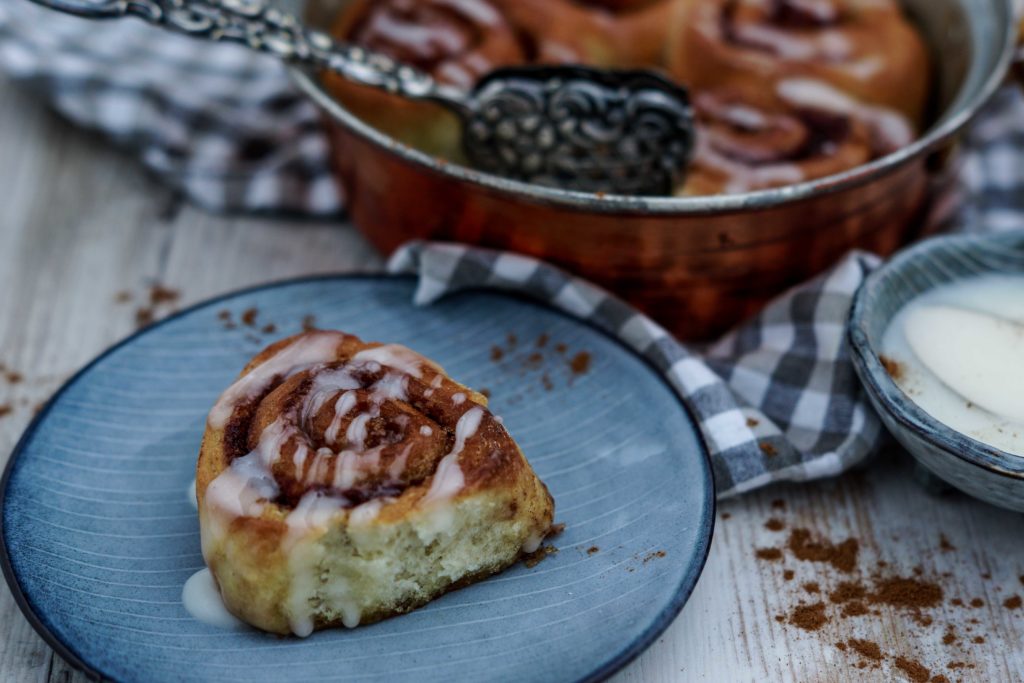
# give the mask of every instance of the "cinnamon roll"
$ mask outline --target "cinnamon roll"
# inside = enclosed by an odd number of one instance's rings
[[[903,115],[891,110],[862,103],[825,82],[802,78],[791,78],[777,82],[770,105],[762,106],[753,105],[741,92],[727,88],[699,91],[693,99],[698,126],[696,152],[688,178],[677,194],[704,195],[747,192],[800,183],[847,171],[909,144],[914,138],[913,127]]]
[[[487,409],[487,398],[449,378],[440,366],[404,347],[367,343],[341,332],[313,331],[278,342],[257,355],[211,410],[196,472],[203,555],[231,612],[248,623],[270,632],[308,636],[313,630],[341,624],[350,628],[407,612],[450,590],[498,572],[537,547],[552,525],[553,500],[497,417]]]
[[[529,55],[517,32],[491,0],[356,0],[339,16],[331,33],[343,40],[363,46],[419,68],[445,84],[470,88],[481,76],[498,67],[520,65],[529,62]],[[324,78],[332,94],[355,114],[394,138],[426,152],[458,162],[463,161],[460,149],[460,124],[450,112],[429,103],[413,102],[354,84],[335,74],[327,73]]]
[[[918,126],[922,120],[929,88],[929,59],[922,38],[903,15],[896,0],[679,0],[668,48],[670,73],[682,83],[698,91],[715,87],[730,87],[754,96],[762,88],[772,88],[783,79],[805,77],[822,80],[866,103],[883,106],[899,111]]]

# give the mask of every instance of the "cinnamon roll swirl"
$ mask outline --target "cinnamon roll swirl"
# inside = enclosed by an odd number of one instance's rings
[[[698,129],[695,157],[688,177],[678,195],[703,195],[747,192],[800,183],[847,171],[900,148],[914,140],[913,128],[905,117],[891,110],[864,104],[826,83],[804,78],[792,78],[778,82],[771,104],[763,107],[754,105],[738,91],[722,88],[697,92],[694,101]]]
[[[412,610],[448,590],[498,572],[537,547],[552,525],[553,499],[497,417],[488,411],[486,398],[449,378],[437,364],[404,347],[366,343],[342,332],[313,331],[278,342],[257,355],[211,410],[198,463],[197,484],[203,553],[229,610],[248,623],[270,632],[308,636],[313,630],[341,624],[350,628]]]
[[[669,70],[679,81],[696,90],[727,86],[749,94],[763,87],[772,88],[781,80],[798,76],[823,80],[866,103],[883,106],[899,111],[917,125],[921,123],[929,88],[929,59],[921,35],[907,22],[896,0],[679,0],[669,45]]]

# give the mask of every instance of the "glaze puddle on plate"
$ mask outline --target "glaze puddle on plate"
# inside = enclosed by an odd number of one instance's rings
[[[524,300],[492,293],[466,293],[425,309],[412,306],[412,279],[337,277],[292,282],[244,292],[194,308],[144,331],[101,357],[66,385],[21,441],[9,464],[2,506],[6,572],[17,599],[46,640],[77,666],[114,680],[176,681],[381,680],[589,680],[609,675],[641,652],[669,625],[691,592],[706,558],[713,519],[713,484],[698,430],[673,392],[650,366],[615,340],[572,318]],[[498,576],[450,594],[410,614],[365,627],[319,632],[304,640],[222,628],[194,619],[182,604],[184,583],[203,569],[195,507],[188,494],[207,412],[251,356],[272,340],[300,331],[307,315],[316,315],[319,327],[344,329],[364,338],[402,343],[438,360],[457,379],[491,394],[492,404],[556,499],[556,519],[567,527],[552,543],[560,550],[532,569],[520,564]],[[249,328],[227,330],[217,314],[228,309],[236,320],[250,307],[279,328],[275,336],[254,339]],[[590,353],[589,372],[574,375],[566,361],[576,350]],[[512,332],[521,342],[499,362],[492,360],[492,349]],[[542,369],[532,369],[533,340],[549,338]],[[562,357],[554,349],[562,344],[571,351]]]
[[[989,275],[968,279],[934,289],[912,300],[893,319],[882,338],[881,353],[891,376],[913,401],[933,417],[965,435],[1014,455],[1024,456],[1024,276]]]

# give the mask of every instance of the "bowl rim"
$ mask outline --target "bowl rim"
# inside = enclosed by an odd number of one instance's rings
[[[948,235],[927,239],[903,251],[869,275],[855,294],[848,321],[848,339],[855,368],[863,386],[874,399],[879,410],[934,448],[954,456],[964,462],[1008,478],[1024,481],[1024,456],[1015,455],[984,443],[955,430],[927,413],[900,388],[885,369],[871,343],[867,328],[867,319],[871,312],[867,301],[885,285],[889,276],[930,253],[937,248],[965,249],[979,244],[992,243],[1024,249],[1024,229],[984,235]]]
[[[827,195],[861,186],[891,173],[936,149],[961,130],[996,93],[1008,72],[1017,49],[1018,30],[1015,21],[1007,21],[996,65],[973,96],[958,108],[955,100],[936,124],[911,144],[880,158],[841,173],[793,185],[747,193],[688,197],[640,197],[562,190],[504,178],[443,160],[402,143],[363,121],[338,102],[309,70],[294,65],[287,70],[299,88],[335,121],[367,142],[416,166],[424,172],[449,178],[472,186],[476,189],[564,209],[607,214],[704,215],[761,210]],[[1009,17],[1014,17],[1013,0],[1000,0]],[[963,97],[962,87],[957,97]]]

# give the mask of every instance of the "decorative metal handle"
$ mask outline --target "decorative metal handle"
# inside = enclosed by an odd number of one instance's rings
[[[466,95],[460,90],[439,84],[428,74],[383,55],[352,45],[341,43],[324,33],[306,28],[295,16],[271,6],[264,0],[102,0],[96,3],[85,0],[32,0],[45,7],[84,18],[105,20],[132,17],[193,37],[242,44],[258,51],[271,54],[287,62],[335,71],[351,81],[412,99],[437,101],[465,108]]]

